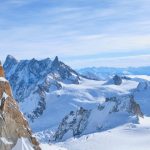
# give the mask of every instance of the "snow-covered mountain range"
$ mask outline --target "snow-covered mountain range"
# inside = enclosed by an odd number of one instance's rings
[[[119,140],[119,131],[122,136],[122,140],[127,142],[126,138],[137,138],[139,142],[144,132],[150,133],[149,127],[150,123],[150,104],[149,100],[150,94],[150,76],[147,75],[148,70],[146,75],[134,74],[130,74],[124,71],[122,73],[109,71],[106,74],[104,69],[100,74],[92,75],[96,72],[91,71],[90,75],[83,71],[77,72],[62,62],[57,57],[53,60],[49,59],[39,60],[34,59],[30,60],[25,60],[17,61],[14,57],[9,55],[6,60],[3,66],[6,74],[6,78],[10,81],[15,99],[19,102],[20,109],[25,115],[35,135],[41,142],[52,143],[59,147],[64,147],[61,149],[76,150],[98,150],[101,148],[106,150],[110,149],[106,139],[105,143],[103,139],[108,137],[110,141],[114,142],[114,139]],[[142,150],[135,147],[134,143],[129,142],[130,150]],[[120,150],[121,147],[114,146],[114,150]],[[51,149],[48,145],[42,145],[43,147]],[[150,136],[148,134],[146,140],[141,142],[145,143]],[[132,133],[137,130],[137,136]],[[104,143],[109,147],[104,149]],[[149,144],[144,150],[148,150]],[[130,131],[128,133],[124,132],[126,130]],[[126,149],[126,143],[122,142],[125,146]]]
[[[104,80],[112,76],[113,75],[125,75],[123,74],[130,75],[148,75],[149,77],[150,73],[150,67],[148,66],[144,67],[135,67],[121,68],[105,67],[92,67],[79,69],[78,72],[84,76],[85,76],[91,79],[102,80]]]

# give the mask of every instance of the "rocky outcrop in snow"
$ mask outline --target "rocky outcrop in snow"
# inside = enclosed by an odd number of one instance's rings
[[[109,79],[106,83],[107,84],[113,84],[118,86],[122,84],[122,80],[123,78],[117,75],[115,75],[115,76]]]
[[[109,112],[109,113],[122,111],[127,112],[134,115],[138,116],[143,117],[143,114],[140,108],[139,103],[138,105],[134,99],[134,96],[132,95],[124,95],[126,96],[116,97],[106,98],[106,102],[102,105],[99,106],[99,109],[105,108],[106,105],[110,105],[111,103],[112,107]]]
[[[23,116],[23,115],[19,110],[19,108],[16,102],[13,98],[11,90],[9,83],[5,78],[4,75],[4,71],[1,65],[0,68],[0,150],[11,150],[13,146],[17,143],[18,139],[22,137],[27,138],[31,144],[32,148],[36,150],[40,150],[38,142],[36,140],[32,135],[32,133],[28,125],[28,123]]]
[[[136,91],[142,91],[150,89],[150,82],[148,81],[142,81],[141,83],[140,81],[137,87]]]
[[[91,110],[87,110],[81,107],[80,109],[75,112],[76,111],[71,111],[69,115],[65,116],[59,126],[55,134],[54,135],[54,141],[59,141],[67,139],[73,136],[79,136],[83,134],[87,134],[95,132],[99,130],[110,128],[117,126],[118,126],[124,122],[124,123],[132,121],[138,122],[138,117],[143,117],[143,114],[141,110],[139,105],[135,102],[134,97],[131,95],[125,95],[121,96],[118,96],[114,97],[106,98],[106,101],[102,104],[101,104],[96,108]],[[134,116],[136,117],[134,119],[129,121],[130,116]],[[122,116],[124,118],[120,118],[118,122],[118,116]]]
[[[120,77],[117,75],[116,74],[113,78],[113,81],[115,85],[121,85],[122,84],[122,80],[121,77]]]
[[[74,137],[77,136],[81,135],[82,133],[85,129],[86,128],[88,119],[90,114],[90,110],[87,110],[81,107],[80,109],[75,112],[73,111],[71,111],[69,115],[65,116],[61,123],[60,124],[54,136],[54,140],[57,141],[67,138],[74,136]]]
[[[98,106],[98,108],[93,109],[90,114],[88,121],[88,124],[85,131],[84,130],[84,134],[88,134],[99,131],[103,131],[120,126],[123,124],[130,123],[138,123],[139,119],[139,117],[143,117],[143,114],[141,110],[139,105],[135,102],[134,97],[131,95],[123,95],[121,96],[117,96],[106,98],[106,101]]]

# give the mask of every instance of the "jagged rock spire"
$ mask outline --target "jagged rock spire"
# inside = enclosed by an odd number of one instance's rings
[[[56,56],[52,63],[52,69],[57,69],[59,67],[60,63],[58,57],[59,56]]]
[[[58,64],[59,62],[58,56],[56,56],[53,62],[53,64]]]
[[[58,56],[56,56],[54,60],[54,62],[59,62]]]

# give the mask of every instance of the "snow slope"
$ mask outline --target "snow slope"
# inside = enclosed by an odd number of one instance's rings
[[[69,150],[65,148],[64,147],[51,144],[42,144],[39,146],[43,149],[41,150]]]
[[[83,137],[77,138],[71,138],[63,142],[55,144],[58,145],[55,147],[64,147],[64,149],[69,150],[101,150],[99,149],[106,150],[149,150],[150,145],[149,141],[150,137],[150,118],[146,117],[143,119],[144,118],[140,118],[140,124],[126,124],[113,129],[108,130],[103,132],[99,132],[86,135],[81,136]],[[44,144],[42,144],[42,145],[44,149],[42,150],[49,150],[51,149],[50,145]]]
[[[20,138],[20,140],[19,138],[16,144],[12,149],[13,150],[34,150],[32,145],[31,144],[28,139],[24,138]]]
[[[139,125],[128,124],[126,125],[102,132],[98,133],[95,133],[83,136],[79,138],[71,139],[70,139],[63,143],[58,143],[61,145],[65,147],[69,150],[101,150],[99,149],[106,150],[149,150],[150,145],[149,141],[150,137],[150,125],[148,128],[139,126]]]

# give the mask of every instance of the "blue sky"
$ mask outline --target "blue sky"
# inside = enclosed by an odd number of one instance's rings
[[[34,57],[40,59],[47,57],[53,58],[57,55],[64,61],[73,67],[77,68],[91,66],[114,66],[118,67],[137,66],[145,66],[150,65],[150,0],[41,0],[0,0],[0,54],[0,58],[3,62],[7,54],[10,54],[19,59],[28,59]]]

